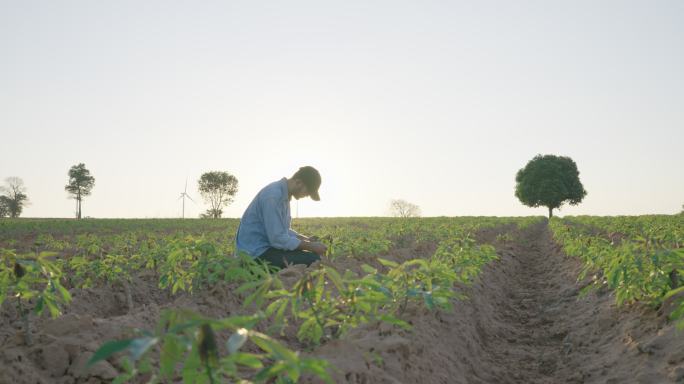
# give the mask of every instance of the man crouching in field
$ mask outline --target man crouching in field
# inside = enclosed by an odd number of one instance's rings
[[[284,178],[269,184],[260,191],[247,208],[242,217],[238,229],[236,239],[236,247],[238,251],[246,252],[258,261],[263,261],[279,268],[283,268],[288,264],[304,264],[309,265],[314,262],[320,260],[320,255],[324,255],[327,249],[325,245],[297,233],[291,229],[290,201],[292,197],[298,199],[309,196],[316,201],[320,200],[318,192],[321,182],[321,176],[315,168],[308,166],[303,166],[290,179]]]

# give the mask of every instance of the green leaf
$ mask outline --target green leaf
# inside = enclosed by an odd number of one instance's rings
[[[42,313],[44,309],[44,300],[42,296],[38,298],[36,305],[34,309],[34,312],[39,315],[42,314]],[[0,301],[0,304],[2,304],[2,301]],[[0,297],[1,300],[3,298],[1,297]]]
[[[424,300],[425,303],[428,308],[428,309],[432,310],[434,307],[434,302],[432,293],[428,292],[424,292],[423,294]]]
[[[320,302],[325,289],[325,279],[323,274],[320,274],[316,282],[315,287],[315,293],[314,297],[316,302]]]
[[[44,298],[44,302],[47,306],[49,310],[51,317],[54,318],[58,317],[62,313],[57,305],[53,300],[53,298],[51,294],[46,294],[44,293],[42,297]]]
[[[68,303],[69,302],[71,301],[71,296],[68,290],[64,287],[58,282],[56,282],[55,285],[58,291],[62,297],[64,302]]]
[[[144,374],[152,371],[152,367],[151,362],[147,359],[145,358],[140,361],[138,368],[139,372]],[[152,382],[152,378],[148,383],[149,384]]]
[[[283,296],[289,296],[291,295],[287,290],[283,289],[273,289],[268,292],[263,296],[266,298],[279,298]]]
[[[237,293],[242,293],[246,291],[249,291],[255,288],[256,288],[262,284],[262,280],[258,280],[254,281],[251,281],[243,284],[234,291]]]
[[[318,343],[323,335],[323,330],[320,326],[316,320],[316,318],[312,316],[302,323],[298,332],[297,336],[299,340],[309,340],[314,343]]]
[[[664,299],[666,299],[679,293],[683,291],[684,291],[684,286],[677,288],[669,291],[663,298]]]
[[[312,358],[303,358],[301,362],[301,367],[305,370],[310,372],[314,374],[323,380],[327,383],[333,383],[333,382],[327,371],[329,365],[328,361],[322,359]]]
[[[171,378],[175,370],[176,365],[182,356],[183,351],[181,346],[178,343],[176,339],[173,335],[169,335],[164,338],[164,342],[161,350],[160,359],[160,372],[163,377]]]
[[[298,355],[270,337],[264,334],[250,330],[250,339],[263,350],[271,355],[273,359],[284,360],[290,362],[298,362]]]
[[[274,321],[282,327],[286,326],[285,325],[284,320],[283,322],[285,312],[287,308],[288,304],[288,300],[283,300],[282,304],[276,313],[275,318],[274,316]]]
[[[181,279],[179,279],[175,281],[172,287],[172,294],[174,294],[176,293],[178,289],[185,290],[185,284],[183,280]]]
[[[256,374],[255,379],[256,382],[260,382],[273,377],[278,377],[280,374],[288,369],[288,365],[283,361],[278,361],[270,366],[263,369]]]
[[[133,374],[123,373],[116,377],[112,382],[112,384],[122,384],[126,383],[134,377],[134,375]]]
[[[326,266],[325,269],[326,273],[331,281],[336,286],[337,290],[341,293],[345,291],[345,289],[342,278],[336,270],[330,267]]]
[[[402,265],[406,267],[408,266],[412,266],[416,265],[421,267],[426,268],[428,267],[428,264],[426,260],[420,259],[412,259],[408,261],[407,261]]]
[[[256,369],[263,369],[263,364],[261,360],[263,358],[259,355],[250,353],[239,352],[232,355],[233,361],[237,364],[245,366],[249,368]]]
[[[233,329],[238,328],[247,328],[249,329],[255,326],[259,321],[263,319],[263,313],[259,312],[253,315],[233,316],[223,319],[210,321],[215,329],[219,330],[229,328]]]
[[[378,258],[378,261],[383,265],[391,268],[395,268],[399,266],[399,264],[393,261],[381,258]]]
[[[264,312],[267,317],[270,317],[283,303],[287,304],[287,298],[279,298],[268,305]]]
[[[410,330],[412,327],[409,323],[394,316],[388,314],[384,314],[380,316],[379,315],[379,319],[384,322],[394,325],[398,326],[406,330]]]
[[[177,324],[172,327],[168,329],[167,333],[172,334],[180,334],[187,329],[193,328],[200,325],[205,322],[207,322],[202,318],[198,319],[179,324]]]
[[[183,365],[182,372],[182,383],[195,383],[200,374],[198,373],[198,369],[200,369],[201,365],[199,354],[195,351],[194,351],[188,355]]]
[[[111,341],[107,342],[98,349],[87,363],[87,368],[98,362],[106,359],[118,352],[125,350],[130,347],[135,339],[125,339],[127,340]]]

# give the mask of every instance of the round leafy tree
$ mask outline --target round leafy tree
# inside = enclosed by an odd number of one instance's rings
[[[531,159],[524,168],[519,170],[516,176],[515,196],[525,205],[532,207],[547,206],[549,211],[549,218],[551,218],[553,209],[558,208],[566,202],[572,205],[578,205],[583,199],[587,193],[579,179],[579,173],[576,163],[568,157],[549,155],[538,155]]]
[[[221,171],[212,171],[202,174],[198,184],[198,188],[200,193],[204,199],[211,206],[203,216],[211,218],[220,218],[223,212],[222,208],[231,203],[238,190],[238,181],[236,177],[227,172]]]

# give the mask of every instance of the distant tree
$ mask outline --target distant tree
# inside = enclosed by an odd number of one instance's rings
[[[90,173],[83,163],[78,163],[80,164],[71,167],[68,173],[69,178],[69,182],[65,187],[65,191],[72,195],[71,197],[75,199],[77,204],[76,211],[76,218],[81,219],[82,215],[82,211],[81,207],[83,198],[90,195],[95,182],[95,178]]]
[[[516,176],[515,196],[525,205],[532,207],[544,206],[548,208],[549,218],[553,216],[553,209],[559,208],[566,202],[572,205],[578,205],[583,199],[587,193],[579,179],[579,172],[576,164],[571,158],[551,155],[538,155],[531,159],[524,168],[519,170]]]
[[[210,204],[210,208],[206,212],[204,216],[212,218],[220,218],[223,212],[222,208],[233,202],[233,198],[236,194],[238,190],[238,181],[236,177],[227,172],[219,171],[212,171],[202,174],[198,183],[198,188],[201,195],[205,201]]]
[[[9,212],[9,199],[7,196],[1,195],[0,198],[0,218],[8,217],[10,213]]]
[[[406,201],[402,199],[395,199],[390,201],[390,209],[393,215],[397,217],[404,217],[402,218],[411,217],[420,217],[421,213],[419,206]]]
[[[1,202],[0,203],[1,206],[0,211],[4,211],[3,217],[8,216],[14,218],[19,217],[23,210],[24,206],[28,204],[28,198],[26,194],[26,188],[22,179],[17,177],[9,177],[5,179],[5,186],[0,187],[0,192],[5,193],[0,198]]]

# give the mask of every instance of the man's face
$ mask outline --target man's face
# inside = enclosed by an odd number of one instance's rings
[[[292,190],[292,195],[295,199],[299,200],[298,199],[310,196],[310,192],[309,192],[307,187],[306,186],[301,180],[297,179],[295,179],[295,187],[293,191]]]

